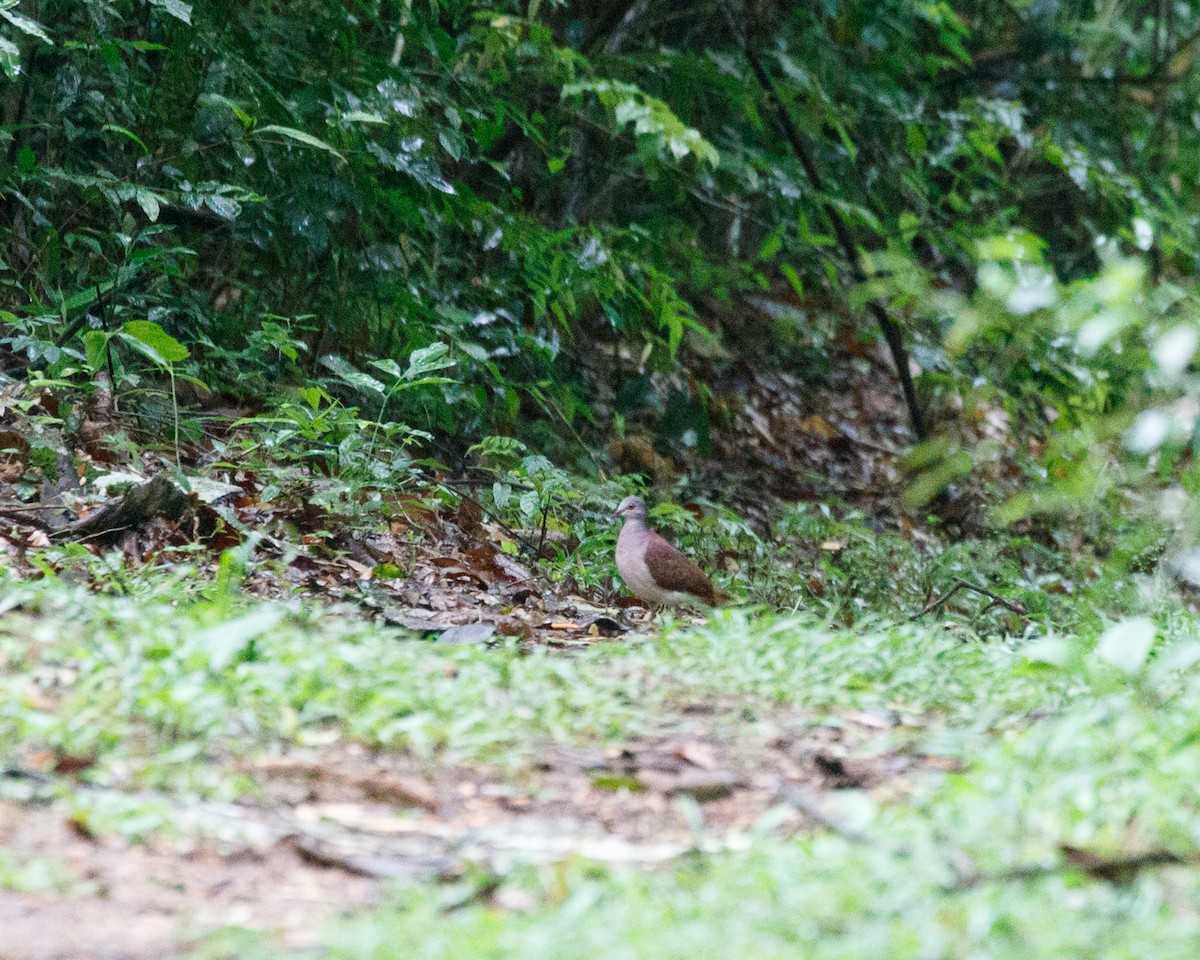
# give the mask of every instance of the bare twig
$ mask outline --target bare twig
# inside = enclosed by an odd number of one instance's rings
[[[824,182],[793,118],[787,108],[772,78],[763,65],[751,41],[755,26],[746,11],[747,22],[743,31],[743,52],[753,74],[772,102],[780,128],[813,187],[821,196],[820,205],[833,230],[854,281],[861,285],[867,279],[859,259],[856,245],[841,214],[824,196]],[[913,431],[920,440],[927,439],[928,433],[912,379],[907,351],[901,329],[875,299],[865,304],[885,336],[903,393]],[[737,26],[727,6],[722,6],[733,29]]]
[[[436,485],[448,492],[472,503],[485,513],[490,513],[478,500],[455,486],[455,482],[444,480],[439,480]],[[498,518],[493,516],[493,521],[514,539],[521,544],[535,556],[538,556],[538,548]],[[469,531],[463,531],[469,535]]]
[[[1026,620],[1029,613],[1022,604],[1016,601],[1010,601],[985,588],[974,585],[962,579],[956,579],[953,586],[944,594],[935,598],[917,613],[909,617],[909,622],[915,621],[927,614],[942,607],[960,591],[965,590],[979,594],[988,598],[991,602],[981,613],[998,605]]]
[[[1064,846],[1062,861],[1025,864],[991,873],[973,873],[962,876],[950,889],[954,891],[966,891],[990,884],[1023,881],[1081,871],[1097,879],[1115,883],[1128,883],[1142,870],[1168,866],[1200,866],[1200,849],[1180,854],[1162,848],[1114,857],[1100,857],[1087,851]]]

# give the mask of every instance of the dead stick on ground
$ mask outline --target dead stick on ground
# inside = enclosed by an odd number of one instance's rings
[[[1141,870],[1169,866],[1200,866],[1200,851],[1189,851],[1185,855],[1166,850],[1157,849],[1118,857],[1102,858],[1083,851],[1070,851],[1061,862],[1025,864],[992,873],[975,873],[965,875],[950,887],[950,891],[965,891],[989,884],[1023,881],[1070,873],[1085,873],[1095,878],[1112,882],[1130,882]]]
[[[120,499],[110,503],[81,520],[53,533],[50,538],[58,543],[67,542],[107,541],[128,530],[135,529],[157,516],[163,516],[171,520],[183,519],[193,499],[168,477],[161,475],[131,489]]]
[[[985,588],[979,587],[961,579],[956,579],[953,586],[947,592],[931,601],[921,610],[909,618],[909,622],[915,621],[927,614],[941,608],[960,591],[965,590],[977,593],[986,597],[992,601],[985,610],[995,606],[1000,606],[1019,616],[1023,620],[1027,619],[1028,613],[1024,606],[1018,602],[1008,600]]]

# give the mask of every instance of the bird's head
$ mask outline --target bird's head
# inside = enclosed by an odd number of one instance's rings
[[[647,508],[642,498],[635,496],[630,496],[623,499],[612,515],[617,518],[646,520],[647,516]]]

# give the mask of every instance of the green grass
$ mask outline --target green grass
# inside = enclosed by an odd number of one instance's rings
[[[1200,933],[1200,886],[1191,865],[1146,870],[1115,884],[1071,867],[1066,847],[1109,859],[1165,850],[1189,861],[1200,848],[1200,628],[1179,606],[1159,609],[1156,644],[1147,658],[1098,657],[1094,634],[987,640],[940,627],[873,623],[837,630],[808,618],[723,611],[700,630],[669,624],[654,638],[601,643],[575,655],[438,645],[363,621],[349,611],[172,600],[172,593],[102,598],[59,582],[0,583],[0,745],[9,764],[43,752],[95,760],[79,777],[130,791],[128,810],[112,792],[105,811],[76,795],[76,805],[93,831],[122,831],[122,818],[151,833],[162,824],[131,791],[151,789],[230,797],[245,790],[227,761],[285,743],[318,744],[349,740],[408,753],[428,764],[486,761],[516,771],[531,765],[550,742],[617,743],[678,724],[687,706],[705,702],[707,730],[732,737],[781,720],[801,727],[842,723],[851,711],[889,711],[901,722],[871,746],[956,758],[958,771],[907,775],[904,789],[829,794],[821,801],[846,830],[819,829],[789,840],[774,829],[774,812],[745,837],[699,833],[696,853],[664,870],[637,872],[577,863],[516,870],[498,880],[525,898],[526,910],[498,909],[459,890],[418,886],[330,933],[325,958],[580,957],[957,958],[1187,957]],[[268,955],[269,945],[231,947],[218,937],[207,948],[209,956]],[[448,898],[467,902],[445,913]]]
[[[1181,620],[1152,663],[1128,676],[1095,659],[1088,643],[1068,644],[1063,668],[1027,662],[1018,649],[947,644],[934,633],[823,634],[778,624],[761,631],[739,624],[674,638],[644,655],[706,674],[709,684],[825,706],[881,703],[937,711],[943,743],[957,745],[966,767],[959,773],[925,777],[907,802],[876,803],[854,791],[828,800],[829,812],[850,825],[844,832],[821,831],[788,841],[772,836],[768,826],[722,854],[697,854],[671,870],[648,874],[576,864],[513,875],[505,881],[532,898],[532,909],[515,912],[479,905],[444,913],[445,894],[418,889],[331,935],[328,960],[474,957],[573,958],[888,958],[894,960],[1082,957],[1179,960],[1193,955],[1200,930],[1200,886],[1192,865],[1146,870],[1114,883],[1072,868],[1062,850],[1069,845],[1108,859],[1159,850],[1193,861],[1200,852],[1200,679],[1195,670],[1195,628]],[[833,679],[853,662],[864,682]],[[818,687],[792,686],[801,677],[824,682]],[[989,719],[1009,714],[1012,721],[994,726]]]
[[[1,589],[14,609],[0,627],[0,742],[98,759],[92,776],[110,760],[134,771],[193,766],[197,752],[238,754],[282,743],[323,743],[342,738],[442,761],[485,760],[516,764],[548,740],[610,740],[643,734],[674,714],[688,698],[737,698],[729,716],[784,707],[835,715],[844,708],[880,707],[915,715],[932,711],[971,726],[1051,705],[1065,696],[1070,684],[1055,676],[1020,676],[1011,644],[967,642],[939,628],[879,626],[834,630],[801,617],[774,618],[737,611],[722,612],[703,630],[668,627],[659,637],[598,644],[576,656],[510,647],[445,647],[371,624],[347,609],[317,611],[294,604],[259,605],[241,612],[213,603],[176,604],[168,597],[98,597],[58,583],[7,583]]]

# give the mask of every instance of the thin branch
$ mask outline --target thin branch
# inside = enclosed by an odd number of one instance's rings
[[[784,103],[773,80],[764,67],[751,42],[753,27],[747,16],[746,28],[743,32],[743,53],[755,77],[772,102],[780,127],[816,192],[821,195],[821,207],[833,230],[839,247],[847,261],[852,278],[858,284],[864,283],[867,278],[862,268],[855,243],[841,214],[824,196],[824,182],[793,118]],[[866,305],[882,332],[888,345],[902,390],[913,430],[919,440],[927,440],[928,432],[912,379],[907,351],[901,329],[876,300],[870,300]],[[732,27],[736,31],[736,23],[728,7],[723,7]]]
[[[468,501],[476,506],[484,513],[492,513],[474,497],[455,486],[457,481],[439,480],[436,485],[452,494]],[[493,515],[493,521],[507,533],[528,550],[534,557],[538,556],[538,549],[534,544],[527,540],[497,517]],[[478,541],[480,539],[471,535],[469,531],[462,531]]]
[[[1108,858],[1102,858],[1083,850],[1063,847],[1064,857],[1060,862],[1025,864],[991,873],[974,873],[963,876],[950,887],[951,891],[960,892],[995,883],[1018,882],[1083,871],[1095,879],[1118,883],[1130,882],[1142,870],[1168,866],[1200,866],[1200,851],[1190,851],[1181,855],[1163,848]]]
[[[995,606],[1001,606],[1025,620],[1029,613],[1022,604],[1016,601],[1010,601],[985,588],[974,585],[962,579],[956,579],[953,586],[943,595],[932,600],[917,613],[909,617],[909,622],[915,621],[927,614],[942,607],[960,591],[965,590],[979,594],[988,598],[991,602],[981,613]]]

